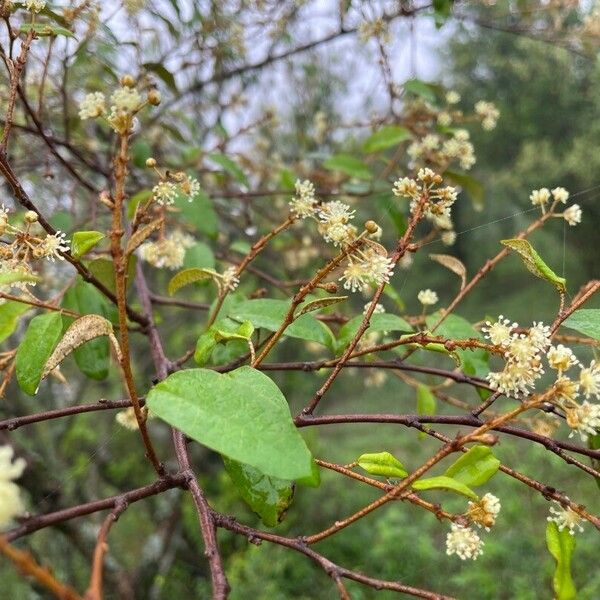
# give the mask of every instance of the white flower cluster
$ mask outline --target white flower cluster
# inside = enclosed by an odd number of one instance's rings
[[[482,120],[482,126],[486,131],[493,130],[496,126],[500,113],[496,106],[493,103],[484,101],[479,101],[474,105],[475,112]]]
[[[432,306],[438,302],[438,296],[436,292],[430,289],[426,289],[418,292],[417,297],[419,301],[424,307],[428,306]]]
[[[107,115],[106,99],[104,94],[100,92],[91,93],[86,95],[79,105],[79,115],[82,120],[94,118],[104,117],[114,130],[122,134],[126,133],[132,129],[134,115],[147,103],[135,87],[135,83],[132,77],[128,75],[122,78],[122,85],[115,90],[111,96],[110,111]],[[154,105],[160,103],[160,94],[155,90],[148,92],[148,101]]]
[[[564,507],[558,502],[554,500],[558,507],[556,508],[551,506],[549,510],[550,514],[547,518],[547,521],[556,523],[559,531],[563,531],[564,529],[568,529],[571,535],[575,535],[576,530],[583,533],[583,528],[581,524],[582,517],[579,515],[568,506]]]
[[[557,372],[557,378],[553,385],[553,396],[549,400],[564,412],[566,421],[571,430],[570,437],[578,433],[583,441],[600,431],[600,404],[589,403],[588,398],[600,399],[600,363],[593,360],[587,368],[582,365],[571,349],[561,344],[552,347],[550,337],[550,328],[540,323],[534,323],[526,334],[516,333],[517,323],[512,323],[501,315],[495,323],[486,322],[482,330],[487,338],[496,346],[500,346],[506,361],[503,371],[489,373],[487,378],[492,388],[508,396],[518,398],[530,392],[543,373],[542,358],[545,353],[548,366]],[[578,378],[572,378],[565,373],[578,365],[580,369]],[[585,399],[580,404],[578,400],[582,395]]]
[[[428,134],[419,140],[413,141],[406,150],[409,156],[414,162],[419,159],[438,164],[450,163],[454,160],[458,161],[462,169],[468,170],[475,164],[476,160],[473,146],[470,140],[470,135],[468,131],[464,129],[458,129],[452,132],[451,138],[443,139],[438,134]],[[443,112],[438,115],[438,121],[441,124],[449,125],[451,121],[450,114]]]
[[[471,559],[476,560],[483,552],[483,547],[484,543],[476,532],[470,527],[460,524],[452,523],[451,530],[447,535],[446,542],[446,554],[449,555],[455,554],[463,560]],[[464,516],[470,520],[476,527],[483,528],[489,532],[491,527],[495,524],[496,520],[501,508],[500,500],[491,493],[486,493],[483,497],[476,501],[469,501],[468,505],[468,509]]]
[[[154,241],[146,241],[139,247],[138,252],[140,258],[156,268],[165,268],[175,270],[183,266],[186,250],[195,244],[194,238],[180,231],[175,231],[158,240]]]
[[[348,246],[357,240],[358,233],[357,228],[350,223],[354,219],[355,213],[347,203],[335,200],[319,204],[316,199],[314,185],[308,180],[301,181],[297,179],[295,187],[296,194],[289,203],[291,214],[301,218],[311,218],[316,221],[318,231],[325,241],[340,247]],[[348,257],[346,267],[339,281],[344,281],[344,288],[353,292],[360,291],[369,286],[377,286],[389,282],[389,278],[393,275],[393,264],[386,251],[382,246],[371,240],[365,239],[364,246],[353,251]],[[371,238],[379,239],[382,232],[380,227],[372,221],[365,226]]]
[[[45,8],[47,3],[46,0],[25,0],[25,8],[30,11],[34,13],[39,13]]]
[[[11,446],[6,445],[0,447],[0,530],[3,530],[17,516],[23,513],[25,509],[21,499],[19,487],[13,481],[20,477],[26,465],[25,459],[19,458],[13,462],[13,456],[14,452]]]
[[[566,204],[569,197],[569,192],[563,187],[557,187],[551,190],[545,187],[531,191],[530,197],[531,205],[541,207],[543,214],[546,210],[546,206],[551,199],[553,200],[552,208],[561,203]],[[578,204],[573,204],[567,208],[561,213],[556,214],[555,216],[563,219],[571,226],[575,226],[581,222],[582,218],[582,210]]]
[[[360,249],[356,250],[348,259],[348,263],[340,279],[344,283],[343,287],[353,292],[360,291],[369,286],[373,286],[377,287],[383,283],[388,283],[390,278],[393,274],[393,265],[391,260],[386,256],[372,247],[369,247],[364,250]]]
[[[10,292],[11,288],[26,290],[28,286],[34,286],[36,282],[35,274],[32,267],[32,261],[45,258],[53,263],[56,259],[65,260],[61,253],[69,251],[69,242],[64,233],[58,231],[54,234],[50,234],[39,236],[31,231],[33,226],[38,222],[38,214],[33,211],[27,211],[24,216],[25,228],[15,227],[9,223],[8,211],[4,205],[0,205],[0,235],[5,235],[13,238],[12,242],[0,244],[0,274],[12,274],[16,280],[0,286],[3,291]]]
[[[512,332],[518,327],[518,323],[512,323],[501,315],[495,323],[486,322],[486,326],[481,329],[485,335],[494,345],[501,346],[506,362],[504,369],[500,372],[490,372],[487,377],[492,388],[508,396],[516,398],[528,393],[535,385],[536,380],[540,378],[544,371],[541,365],[541,353],[547,349],[550,343],[550,329],[542,323],[535,323],[526,334]]]
[[[483,547],[484,543],[479,536],[473,529],[452,522],[451,531],[447,534],[446,543],[446,554],[451,555],[456,554],[460,559],[464,560],[471,559],[476,560],[483,552]]]
[[[420,202],[424,202],[424,216],[431,221],[436,228],[441,231],[442,241],[450,246],[455,240],[456,236],[451,218],[451,208],[457,198],[457,190],[451,186],[439,187],[442,182],[442,177],[428,168],[418,170],[417,180],[405,177],[397,180],[394,184],[393,190],[394,196],[411,198],[410,210],[413,214]]]
[[[291,212],[296,216],[300,218],[306,218],[314,215],[316,209],[317,201],[315,197],[315,189],[313,184],[308,180],[302,181],[298,179],[295,183],[295,189],[296,195],[289,203]]]

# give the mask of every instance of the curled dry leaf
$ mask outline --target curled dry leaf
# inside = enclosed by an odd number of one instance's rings
[[[388,252],[384,246],[372,240],[365,238],[363,241],[365,245],[372,249],[376,254],[386,257],[388,256]]]
[[[454,273],[461,279],[461,291],[466,286],[466,267],[459,259],[451,255],[439,254],[430,254],[429,257]]]
[[[89,341],[98,337],[104,336],[108,336],[110,341],[119,360],[121,360],[121,351],[117,340],[113,333],[112,323],[100,315],[86,315],[77,319],[71,324],[49,358],[44,368],[42,380],[57,367],[67,355],[80,346]]]
[[[132,235],[127,244],[125,254],[129,255],[135,251],[152,233],[160,228],[165,218],[160,217],[143,226],[134,233]]]

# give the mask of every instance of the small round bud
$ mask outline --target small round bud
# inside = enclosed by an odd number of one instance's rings
[[[323,288],[329,293],[336,293],[338,290],[338,285],[334,282],[329,282],[325,284],[324,283]]]
[[[120,81],[122,86],[130,88],[133,88],[135,85],[135,80],[132,75],[128,74],[124,74],[126,75],[123,75]]]
[[[367,232],[372,234],[378,232],[379,228],[378,224],[372,220],[368,220],[364,225]]]
[[[153,106],[158,106],[161,102],[162,99],[159,91],[154,89],[155,90],[152,90],[148,93],[147,98],[148,102]]]
[[[32,250],[32,254],[35,259],[39,259],[45,256],[46,254],[45,250],[41,246],[37,246]]]
[[[30,224],[34,223],[38,221],[38,214],[34,211],[30,211],[32,210],[26,212],[24,218],[25,222]]]
[[[145,163],[147,168],[152,168],[156,167],[157,163],[156,159],[155,159],[152,157],[151,157],[147,159]]]

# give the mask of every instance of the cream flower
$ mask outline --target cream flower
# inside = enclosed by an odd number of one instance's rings
[[[552,195],[555,200],[560,202],[564,204],[566,204],[567,201],[569,197],[569,192],[563,187],[557,187],[551,190],[552,194]]]
[[[558,501],[553,501],[558,505],[558,509],[551,506],[550,509],[551,516],[547,517],[547,521],[556,523],[560,532],[567,528],[570,534],[574,535],[577,529],[578,530],[583,533],[583,528],[581,524],[582,517],[580,516],[569,507],[563,507]]]
[[[563,217],[567,223],[571,226],[575,226],[582,222],[582,210],[578,204],[573,204],[563,212]]]
[[[94,92],[86,95],[84,99],[79,106],[79,117],[83,120],[99,117],[106,112],[105,97],[101,92]]]
[[[532,205],[537,206],[543,206],[547,203],[550,198],[550,192],[548,188],[539,188],[541,189],[531,191],[530,198]]]
[[[491,324],[488,320],[483,328],[482,326],[482,331],[487,339],[488,339],[495,345],[502,345],[506,346],[511,340],[511,333],[514,328],[518,327],[518,323],[510,323],[510,321],[502,315],[500,315],[495,323]]]
[[[315,189],[313,184],[308,180],[301,181],[298,179],[295,183],[295,189],[296,195],[289,203],[291,212],[301,218],[305,218],[311,216],[315,213],[315,209],[317,202],[315,195]]]
[[[0,446],[0,530],[4,529],[17,516],[23,513],[25,509],[20,496],[20,491],[18,486],[12,481],[20,477],[26,465],[24,459],[19,458],[14,461],[12,460],[14,452],[11,446]]]
[[[547,354],[548,363],[550,367],[561,372],[565,371],[579,362],[571,349],[561,344],[550,348]]]
[[[438,296],[436,292],[430,289],[426,289],[418,292],[417,297],[420,303],[424,306],[430,306],[436,304],[438,301]]]
[[[462,560],[471,559],[476,560],[483,552],[482,548],[484,543],[475,532],[471,528],[452,523],[451,530],[447,535],[446,542],[446,555],[457,554]]]

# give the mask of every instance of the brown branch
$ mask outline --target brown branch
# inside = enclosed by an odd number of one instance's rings
[[[293,539],[249,527],[239,523],[233,518],[213,512],[213,519],[217,526],[247,537],[250,542],[255,543],[262,540],[292,549],[306,556],[322,568],[327,575],[335,581],[339,577],[355,581],[378,590],[389,590],[431,600],[452,600],[451,597],[406,585],[401,583],[376,579],[337,565],[311,548],[301,539]]]
[[[102,585],[102,572],[104,556],[108,549],[107,539],[110,529],[127,507],[127,502],[123,497],[122,501],[117,501],[116,506],[105,519],[101,527],[97,537],[97,541],[94,552],[90,583],[84,597],[84,600],[103,600]]]
[[[137,423],[147,456],[159,477],[165,474],[164,468],[158,458],[149,435],[146,425],[146,416],[143,412],[141,407],[132,373],[127,320],[127,302],[126,298],[128,258],[123,251],[121,241],[124,234],[123,221],[123,204],[125,197],[125,186],[127,171],[129,142],[128,133],[119,135],[119,151],[114,161],[115,185],[112,213],[112,228],[110,233],[111,249],[115,274],[116,298],[117,302],[121,352],[120,363],[127,392],[131,401]]]
[[[178,473],[174,475],[168,475],[148,485],[138,488],[107,498],[93,501],[42,515],[35,516],[25,519],[22,523],[5,534],[9,542],[44,528],[55,525],[83,516],[109,509],[114,509],[122,502],[129,504],[134,503],[145,498],[159,494],[173,488],[186,486],[186,474]]]
[[[60,582],[54,577],[48,568],[40,566],[29,552],[23,551],[16,548],[11,545],[4,536],[0,535],[0,552],[15,565],[19,572],[26,576],[32,577],[40,586],[47,590],[59,600],[82,600],[81,596],[71,587]]]
[[[226,600],[230,588],[224,570],[219,550],[216,531],[215,523],[212,517],[212,511],[196,478],[191,467],[187,450],[185,436],[179,431],[173,428],[172,435],[179,467],[185,478],[185,487],[190,491],[197,511],[201,532],[210,569],[213,594],[213,600]],[[142,269],[138,262],[136,274],[136,286],[143,310],[148,319],[149,325],[147,330],[151,353],[159,381],[165,379],[168,375],[170,370],[176,368],[165,356],[160,337],[152,316],[152,306],[149,292]]]

